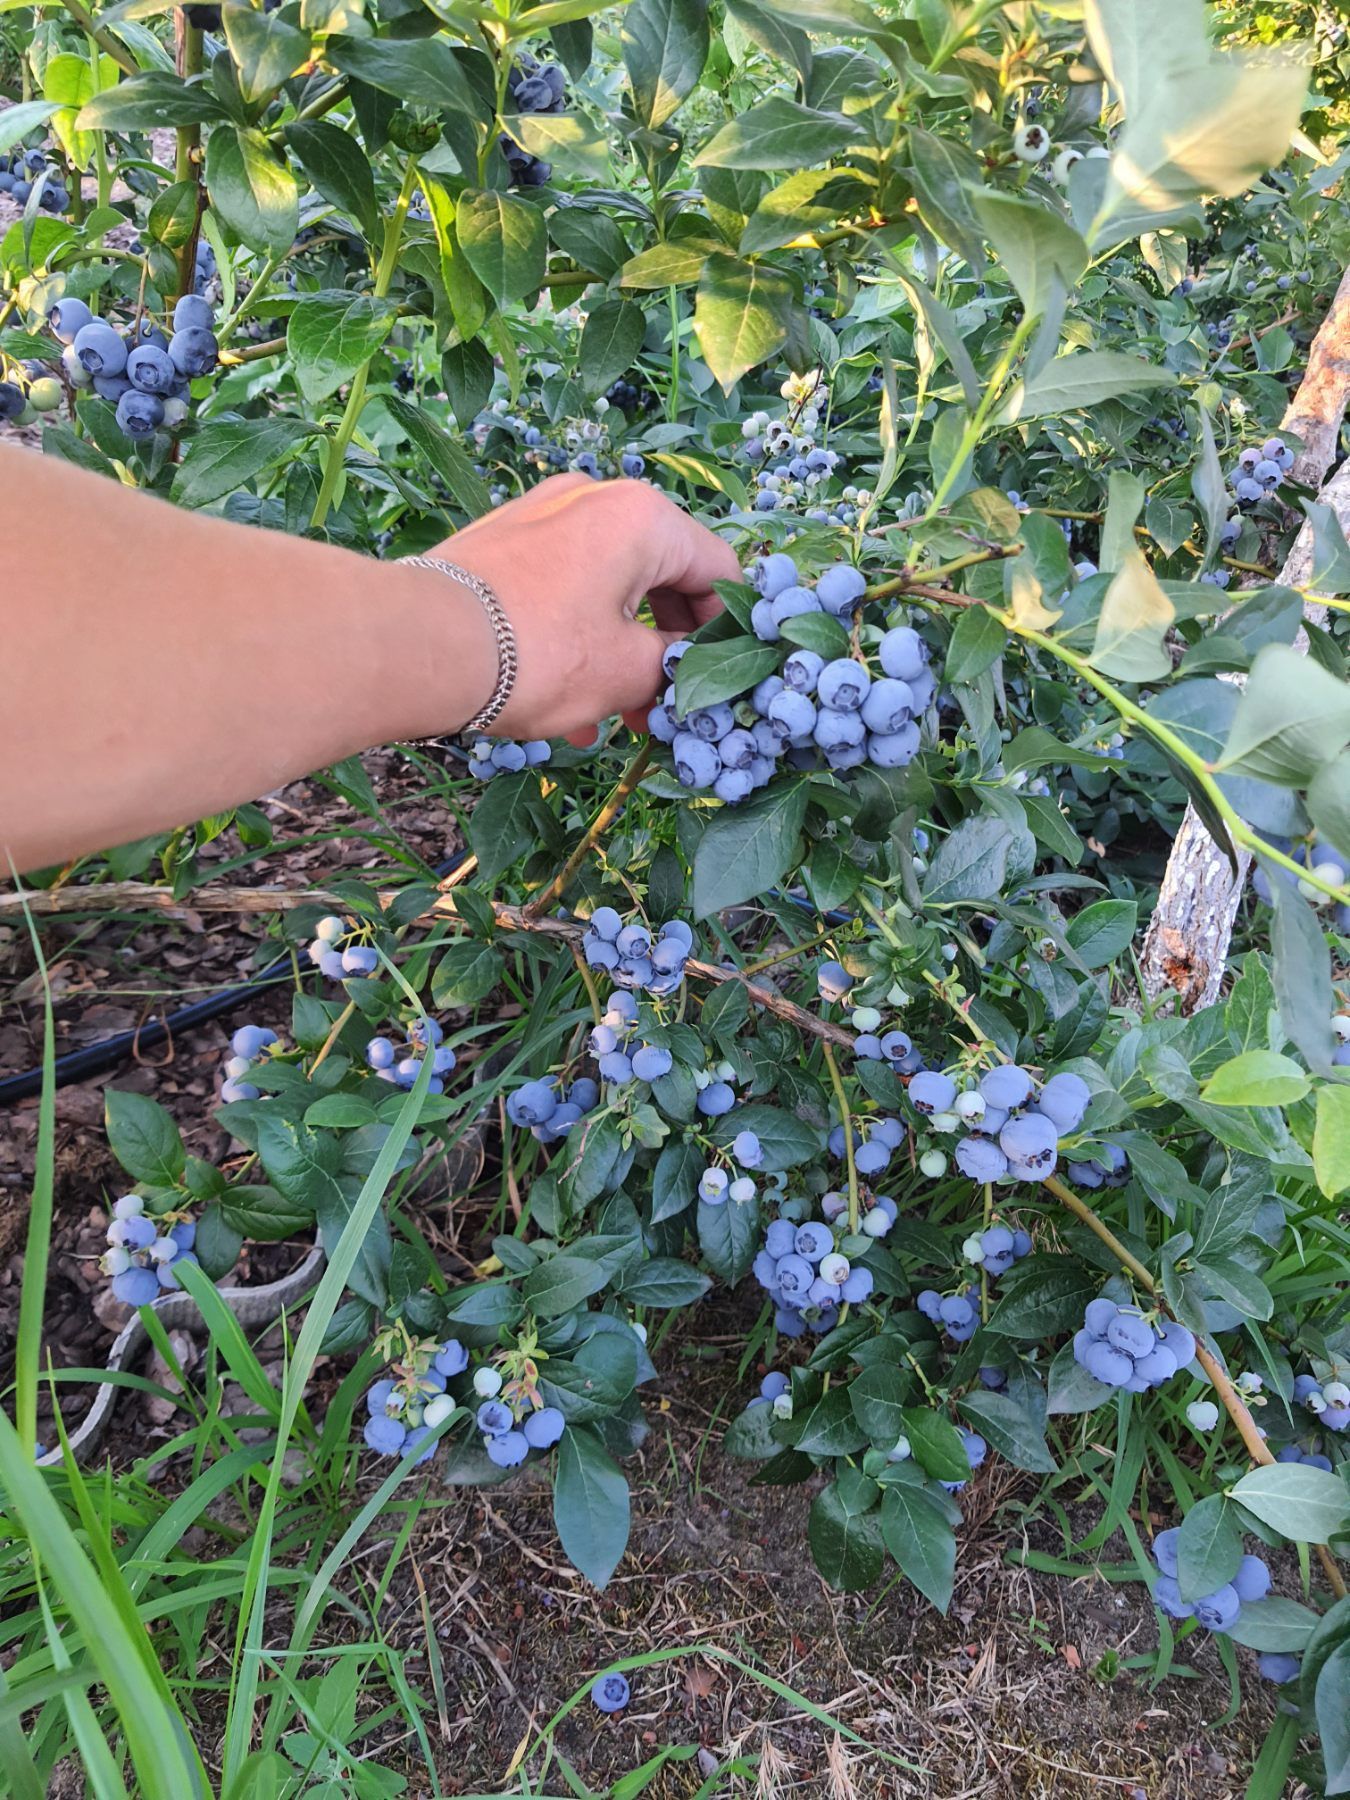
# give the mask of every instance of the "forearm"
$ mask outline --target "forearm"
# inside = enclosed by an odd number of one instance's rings
[[[0,721],[0,863],[29,869],[150,834],[238,804],[373,744],[455,730],[483,704],[495,683],[496,651],[478,601],[452,581],[310,542],[186,513],[60,463],[16,450],[0,453],[0,511],[4,524],[0,589],[7,667]]]

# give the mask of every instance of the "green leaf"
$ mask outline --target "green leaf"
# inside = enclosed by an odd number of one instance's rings
[[[967,410],[973,414],[978,407],[982,396],[981,382],[963,338],[961,328],[955,316],[922,282],[897,265],[890,271],[913,302],[928,330],[946,352],[962,389]],[[998,499],[1011,517],[1011,525],[1002,541],[1008,541],[1017,534],[1018,516],[999,493]],[[972,266],[980,266],[978,259]]]
[[[200,80],[185,82],[167,71],[149,71],[135,75],[95,96],[82,108],[76,120],[76,128],[83,131],[106,130],[150,130],[210,123],[225,118],[224,109],[214,92]]]
[[[1016,1467],[1033,1472],[1053,1473],[1058,1467],[1046,1444],[1042,1425],[1010,1394],[974,1389],[957,1403],[962,1416],[982,1434],[997,1451]]]
[[[855,1592],[867,1587],[880,1577],[883,1560],[880,1514],[874,1512],[860,1513],[849,1509],[841,1495],[839,1483],[834,1481],[814,1499],[809,1515],[808,1540],[816,1567],[830,1586],[841,1592]]]
[[[624,262],[620,277],[621,286],[643,290],[659,289],[691,285],[699,281],[709,254],[715,251],[725,253],[725,246],[714,239],[683,238],[676,241],[657,243]]]
[[[1312,565],[1306,585],[1314,594],[1334,596],[1350,593],[1350,554],[1338,516],[1330,506],[1304,499],[1302,503],[1312,531]]]
[[[940,238],[954,246],[973,268],[982,268],[984,257],[981,226],[972,204],[972,194],[982,186],[983,168],[978,156],[966,145],[911,125],[907,140],[912,180],[921,216]]]
[[[474,338],[467,342],[449,347],[442,355],[442,377],[455,421],[462,430],[467,430],[490,398],[495,376],[495,367],[492,354],[480,339]]]
[[[1100,1283],[1076,1258],[1040,1255],[1027,1259],[999,1283],[1000,1298],[986,1328],[995,1333],[1030,1342],[1071,1329],[1081,1323],[1084,1306],[1096,1293]],[[1102,1397],[1108,1392],[1098,1384]]]
[[[1342,752],[1335,760],[1324,763],[1314,776],[1307,790],[1306,804],[1309,815],[1320,836],[1324,838],[1345,858],[1350,858],[1350,752]]]
[[[1350,1640],[1337,1646],[1323,1664],[1317,1679],[1314,1702],[1316,1720],[1321,1737],[1328,1796],[1350,1792]]]
[[[9,106],[0,112],[0,154],[4,152],[44,124],[60,109],[56,103],[43,100],[33,100]]]
[[[839,113],[817,110],[783,97],[771,97],[728,121],[699,152],[694,166],[757,170],[798,170],[823,162],[864,137],[863,129]]]
[[[244,98],[252,104],[267,99],[310,60],[313,46],[309,32],[287,23],[281,16],[258,11],[248,4],[227,4],[222,9],[223,28]]]
[[[292,247],[298,227],[298,186],[289,169],[278,159],[262,132],[224,125],[211,133],[207,143],[206,172],[210,202],[222,221],[250,248],[264,254],[281,255]]]
[[[1227,1632],[1234,1642],[1255,1650],[1300,1653],[1307,1646],[1318,1623],[1318,1615],[1296,1601],[1279,1596],[1271,1596],[1259,1601],[1243,1603],[1239,1619]]]
[[[1243,1053],[1222,1064],[1201,1088],[1201,1096],[1207,1103],[1223,1106],[1287,1106],[1304,1097],[1310,1090],[1311,1083],[1305,1071],[1290,1058],[1267,1049],[1255,1049]]]
[[[652,132],[661,128],[697,85],[707,59],[710,42],[706,0],[635,0],[623,10],[619,31],[620,50],[629,76],[634,117]]]
[[[508,135],[526,152],[556,166],[559,170],[595,184],[605,182],[610,176],[608,137],[580,111],[556,114],[503,114],[502,124]]]
[[[911,1406],[904,1409],[903,1434],[909,1439],[914,1461],[929,1476],[936,1480],[964,1481],[970,1477],[970,1466],[963,1442],[955,1426],[943,1415],[925,1406]]]
[[[1034,378],[1016,387],[1001,411],[1000,422],[1006,424],[1087,409],[1125,393],[1178,385],[1176,375],[1168,370],[1152,366],[1131,355],[1107,351],[1077,351],[1051,360]]]
[[[1269,644],[1258,652],[1238,704],[1218,767],[1287,786],[1304,787],[1322,765],[1335,759],[1350,741],[1350,683],[1336,677],[1315,661],[1282,644]]]
[[[923,898],[927,905],[994,899],[1001,893],[1006,877],[1009,857],[1015,841],[1013,832],[1006,822],[992,813],[980,813],[965,820],[942,842],[923,879]]]
[[[539,289],[544,279],[548,236],[541,212],[535,207],[496,190],[467,190],[460,198],[456,213],[456,230],[460,246],[472,270],[500,305],[520,300]]]
[[[558,1317],[571,1311],[608,1284],[611,1274],[604,1263],[584,1256],[563,1252],[546,1259],[524,1277],[521,1289],[522,1296],[532,1312],[542,1319]]]
[[[707,256],[700,276],[695,308],[694,327],[702,355],[724,391],[729,394],[743,375],[768,359],[786,340],[791,284],[784,274],[767,266],[741,261],[728,254],[716,253]]]
[[[944,1615],[950,1603],[954,1578],[956,1544],[953,1529],[921,1487],[906,1482],[885,1486],[881,1504],[881,1529],[885,1545],[904,1575]]]
[[[849,634],[840,620],[820,612],[810,612],[789,617],[780,629],[780,635],[789,642],[814,651],[828,661],[849,653]]]
[[[1254,1468],[1229,1490],[1231,1497],[1288,1541],[1323,1544],[1350,1525],[1350,1489],[1333,1474],[1303,1464],[1275,1464]]]
[[[1317,913],[1298,892],[1278,879],[1272,885],[1271,972],[1281,1019],[1287,1035],[1315,1072],[1329,1071],[1336,1043],[1330,1022],[1335,1006],[1330,949]]]
[[[1316,1118],[1313,1139],[1313,1166],[1319,1189],[1329,1199],[1335,1199],[1350,1187],[1350,1087],[1328,1085],[1319,1088],[1316,1103]]]
[[[181,1181],[185,1167],[185,1151],[177,1125],[166,1109],[148,1097],[128,1091],[108,1089],[105,1094],[105,1123],[110,1147],[120,1163],[137,1182],[157,1187],[174,1187]]]
[[[491,510],[491,498],[486,486],[459,442],[453,438],[424,410],[398,395],[383,395],[381,403],[406,433],[414,448],[430,463],[447,487],[457,504],[471,519],[481,517]]]
[[[1127,950],[1134,937],[1137,921],[1137,905],[1134,901],[1106,900],[1087,906],[1069,921],[1065,933],[1067,941],[1090,970],[1104,968]]]
[[[570,206],[554,211],[548,219],[549,235],[554,245],[585,269],[606,281],[618,273],[629,257],[629,249],[616,222],[606,214],[592,211],[580,206]]]
[[[875,1447],[885,1450],[893,1448],[902,1434],[904,1426],[903,1410],[910,1383],[900,1370],[883,1363],[875,1363],[861,1372],[848,1387],[848,1395],[855,1419]]]
[[[773,1435],[775,1419],[772,1406],[766,1403],[747,1406],[730,1424],[722,1443],[722,1453],[747,1461],[765,1461],[778,1454],[783,1447]]]
[[[953,683],[973,682],[999,659],[1007,643],[1007,633],[1000,621],[984,606],[972,605],[961,612],[949,646],[945,669],[947,680]]]
[[[296,120],[286,127],[286,140],[315,190],[359,224],[368,239],[373,239],[378,229],[379,216],[373,177],[369,161],[349,133],[328,122]]]
[[[825,169],[797,172],[766,194],[745,223],[738,247],[742,257],[782,248],[798,237],[824,226],[865,204],[868,189],[861,177],[851,170]]]
[[[698,844],[693,864],[693,906],[696,919],[708,918],[723,909],[757,897],[776,886],[796,859],[807,802],[806,784],[795,782],[775,785],[742,806],[720,808],[711,819]]]
[[[492,946],[479,942],[467,941],[450,945],[437,965],[432,978],[432,998],[437,1007],[473,1006],[490,994],[501,978],[504,964],[500,953]]]
[[[394,302],[341,289],[304,295],[293,308],[287,328],[287,345],[302,393],[311,404],[327,397],[347,382],[363,367],[391,332],[397,313]]]
[[[778,666],[779,654],[775,646],[744,637],[716,643],[694,644],[677,663],[675,682],[677,710],[683,715],[733,697],[751,688]]]
[[[1004,269],[1031,316],[1043,312],[1055,276],[1071,291],[1087,266],[1089,255],[1086,244],[1070,225],[1043,206],[1007,195],[984,192],[972,195],[973,208]]]
[[[535,844],[537,836],[529,809],[539,794],[538,781],[527,770],[495,776],[478,801],[469,820],[467,837],[479,863],[479,880],[488,888]]]
[[[592,399],[602,394],[630,368],[642,345],[646,323],[641,307],[632,302],[616,298],[602,302],[589,313],[581,337],[578,356],[578,371],[585,393]]]
[[[1172,662],[1163,637],[1175,620],[1175,611],[1142,553],[1131,544],[1113,577],[1103,600],[1090,660],[1101,672],[1116,679],[1131,682],[1156,681],[1172,674]]]
[[[636,1269],[622,1277],[619,1286],[624,1298],[632,1304],[660,1308],[670,1308],[695,1304],[712,1286],[710,1278],[676,1258],[654,1257],[638,1265]]]
[[[604,1589],[623,1555],[630,1530],[630,1501],[627,1481],[591,1427],[583,1425],[566,1428],[560,1441],[554,1483],[554,1520],[562,1546],[572,1563],[598,1588]]]
[[[710,1205],[700,1197],[697,1208],[697,1232],[699,1245],[705,1260],[716,1275],[729,1285],[734,1285],[749,1269],[760,1246],[759,1207],[757,1200],[739,1203],[728,1200],[719,1205]]]
[[[1283,158],[1298,121],[1307,85],[1307,70],[1292,58],[1258,60],[1213,53],[1206,39],[1205,8],[1193,0],[1180,7],[1172,0],[1087,0],[1086,15],[1090,44],[1112,84],[1123,97],[1126,119],[1107,169],[1105,187],[1088,237],[1094,242],[1118,241],[1134,214],[1174,210],[1203,195],[1234,196]]]
[[[467,115],[470,119],[482,116],[482,109],[451,47],[442,37],[427,37],[405,40],[336,36],[328,39],[324,58],[342,72],[395,97],[402,102]]]
[[[1223,1494],[1202,1497],[1184,1516],[1177,1542],[1178,1571],[1177,1577],[1183,1598],[1192,1602],[1228,1584],[1237,1572],[1243,1554],[1241,1530],[1233,1507]]]

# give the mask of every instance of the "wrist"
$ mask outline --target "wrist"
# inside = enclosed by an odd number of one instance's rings
[[[389,593],[380,635],[389,664],[386,676],[393,702],[396,725],[383,736],[404,739],[456,735],[484,708],[496,689],[500,663],[496,634],[483,604],[469,588],[439,571],[400,563],[386,565]]]

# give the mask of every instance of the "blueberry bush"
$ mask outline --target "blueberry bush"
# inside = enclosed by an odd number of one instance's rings
[[[656,483],[738,546],[744,569],[715,621],[672,649],[645,737],[608,723],[592,747],[477,740],[453,768],[469,859],[296,896],[275,924],[300,973],[289,1032],[237,1029],[214,1113],[244,1155],[204,1163],[152,1099],[111,1090],[107,1129],[129,1189],[113,1205],[105,1270],[128,1306],[183,1286],[204,1308],[245,1244],[318,1234],[331,1260],[282,1401],[288,1431],[318,1351],[355,1358],[326,1426],[394,1487],[418,1466],[453,1485],[546,1470],[563,1551],[598,1586],[622,1560],[630,1526],[625,1472],[663,1340],[683,1313],[745,1327],[726,1446],[765,1485],[811,1484],[809,1554],[840,1591],[903,1578],[940,1610],[952,1595],[963,1488],[998,1459],[1049,1501],[1085,1470],[1158,1608],[1157,1673],[1210,1632],[1230,1673],[1280,1684],[1262,1778],[1350,1793],[1350,1605],[1337,1559],[1350,1549],[1350,679],[1350,550],[1291,400],[1349,256],[1346,26],[1326,9],[1153,0],[919,0],[898,9],[849,0],[308,1],[163,10],[65,8],[5,14],[19,98],[0,114],[0,190],[19,212],[0,241],[0,418],[41,428],[41,451],[231,519],[406,555],[563,468],[609,482],[634,529]],[[1221,1001],[1189,1014],[1144,991],[1134,950],[1187,804],[1229,859],[1254,858]],[[472,1280],[440,1269],[417,1223],[421,1173],[486,1119],[499,1129],[501,1202]],[[198,888],[215,819],[113,855],[89,873]],[[240,1674],[220,1792],[241,1795],[259,1674]],[[1273,1590],[1269,1555],[1295,1544],[1300,1596]],[[232,821],[252,855],[268,855],[267,820],[247,806]],[[1292,586],[1277,576],[1298,535],[1312,559]],[[592,1696],[608,1712],[630,1699],[616,1672]],[[359,769],[331,777],[362,804]]]

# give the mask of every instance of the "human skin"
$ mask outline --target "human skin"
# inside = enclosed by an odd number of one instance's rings
[[[374,560],[334,547],[188,512],[63,463],[16,449],[0,452],[0,539],[5,545],[0,602],[6,652],[0,714],[0,868],[38,869],[225,810],[373,745],[454,733],[483,707],[496,684],[497,648],[478,599],[444,574]],[[662,649],[719,611],[712,583],[740,575],[734,551],[642,482],[597,483],[580,474],[557,476],[458,533],[433,553],[485,579],[497,594],[518,638],[519,678],[492,731],[510,737],[585,736],[617,712],[639,729],[662,684]],[[656,628],[636,618],[646,597]]]

